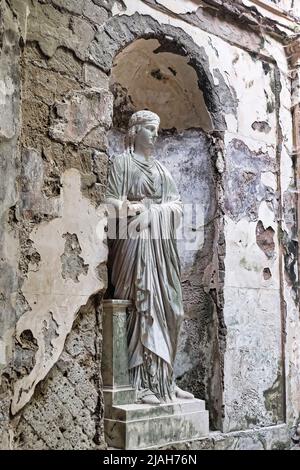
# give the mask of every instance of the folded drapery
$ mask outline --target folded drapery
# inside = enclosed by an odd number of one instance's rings
[[[178,336],[183,316],[182,294],[180,280],[180,266],[176,243],[176,227],[182,212],[182,205],[174,182],[169,172],[156,160],[142,162],[127,152],[114,158],[110,171],[107,192],[107,202],[113,205],[119,213],[118,227],[114,238],[110,239],[109,262],[109,271],[112,285],[114,289],[114,298],[132,300],[134,307],[128,318],[128,332],[129,370],[133,385],[139,390],[150,390],[158,397],[164,399],[170,398],[173,392],[173,368],[177,346]],[[129,217],[125,214],[127,201],[141,201],[144,205],[145,211]]]

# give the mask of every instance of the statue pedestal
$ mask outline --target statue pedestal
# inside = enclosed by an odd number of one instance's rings
[[[127,314],[127,309],[132,305],[131,301],[121,300],[103,300],[103,340],[102,363],[102,372],[105,412],[105,418],[112,418],[113,406],[131,403],[135,403],[136,399],[136,393],[135,389],[131,387],[129,380],[128,365],[128,355],[126,330]]]
[[[205,410],[205,404],[203,400],[193,399],[177,400],[169,403],[158,405],[132,404],[113,407],[113,419],[106,419],[105,427],[107,443],[113,447],[125,449],[144,449],[167,445],[168,444],[195,440],[207,436],[209,431],[209,426],[208,411]]]
[[[127,309],[132,305],[130,301],[116,300],[104,300],[103,332],[103,347],[102,374],[104,386],[105,417],[104,424],[107,444],[112,447],[123,449],[143,449],[161,446],[177,442],[195,440],[207,436],[209,431],[209,418],[203,400],[193,399],[180,399],[167,403],[156,405],[136,404],[136,392],[129,384],[126,326]]]

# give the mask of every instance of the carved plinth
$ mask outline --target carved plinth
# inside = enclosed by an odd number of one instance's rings
[[[131,306],[131,302],[123,300],[104,300],[103,305],[103,341],[102,364],[102,374],[104,390],[105,418],[112,418],[112,408],[116,405],[135,403],[136,399],[136,393],[135,389],[131,387],[129,381],[128,362],[127,338],[126,333],[127,309]]]
[[[161,446],[172,443],[198,439],[207,435],[209,431],[208,413],[205,409],[205,404],[203,400],[194,399],[184,400],[177,400],[164,404],[156,405],[136,404],[136,392],[129,384],[126,326],[127,309],[131,307],[131,302],[120,300],[104,300],[103,332],[103,349],[102,372],[104,387],[105,417],[104,422],[106,440],[109,446],[122,449],[142,449]]]
[[[205,410],[205,401],[196,399],[177,400],[169,403],[158,405],[133,404],[114,407],[113,412],[113,419],[106,419],[105,427],[107,443],[113,447],[125,449],[141,449],[154,448],[170,444],[196,440],[207,436],[209,432],[209,418],[208,411]]]

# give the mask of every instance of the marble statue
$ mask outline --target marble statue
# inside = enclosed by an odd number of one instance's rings
[[[136,388],[140,402],[150,404],[158,404],[178,398],[194,398],[191,393],[181,390],[174,382],[173,369],[181,323],[184,316],[180,278],[180,266],[176,242],[176,228],[182,213],[182,204],[174,181],[168,170],[154,158],[154,145],[157,138],[160,118],[152,112],[143,110],[133,114],[129,122],[125,152],[112,160],[109,176],[106,202],[117,212],[118,228],[116,237],[109,240],[109,276],[113,291],[113,299],[131,299],[133,306],[128,316],[127,338],[128,342],[128,364],[131,383]]]

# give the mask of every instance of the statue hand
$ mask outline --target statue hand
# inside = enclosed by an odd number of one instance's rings
[[[146,210],[145,209],[142,213],[131,220],[128,226],[128,230],[129,236],[133,236],[133,238],[134,238],[136,234],[144,230],[150,226],[150,211]]]
[[[146,211],[146,208],[144,204],[140,202],[128,202],[127,205],[128,216],[135,216],[141,214],[142,212]]]

